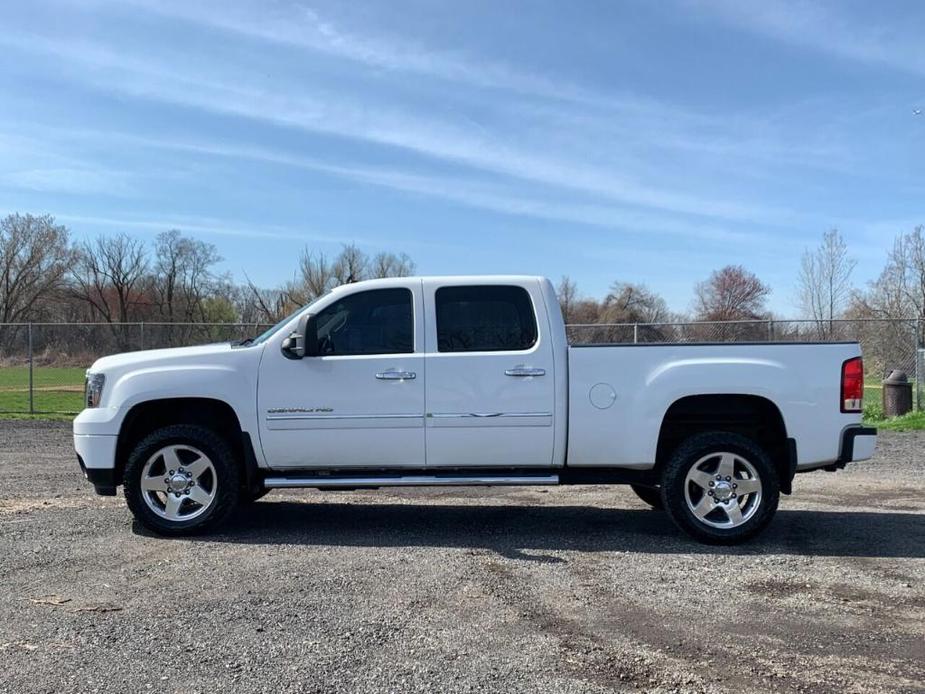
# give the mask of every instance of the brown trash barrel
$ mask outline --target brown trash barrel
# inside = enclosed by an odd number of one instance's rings
[[[893,370],[883,382],[883,393],[882,397],[884,416],[891,417],[903,415],[911,411],[913,407],[913,387],[905,372],[898,370]]]

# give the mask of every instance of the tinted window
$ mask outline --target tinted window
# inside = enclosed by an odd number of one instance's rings
[[[497,351],[525,350],[529,348],[536,342],[537,330],[532,303],[528,292],[521,287],[505,286],[440,287],[436,292],[436,315],[438,346],[440,352]]]
[[[316,321],[319,352],[323,355],[350,355],[406,353],[413,352],[413,322],[412,293],[407,289],[397,288],[366,291],[349,295],[330,305],[318,314]]]

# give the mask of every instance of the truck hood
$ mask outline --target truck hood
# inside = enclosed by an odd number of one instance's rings
[[[92,372],[104,372],[120,371],[130,368],[137,367],[173,365],[192,363],[200,363],[203,358],[215,357],[229,353],[232,349],[230,342],[225,342],[198,346],[136,351],[117,354],[104,357],[96,360],[90,368]]]

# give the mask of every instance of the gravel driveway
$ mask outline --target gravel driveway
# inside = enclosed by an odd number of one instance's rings
[[[166,540],[150,536],[133,523],[122,498],[96,498],[77,470],[67,424],[0,421],[0,692],[179,692],[484,691],[589,692],[605,691],[925,691],[925,435],[885,433],[875,459],[837,474],[821,472],[798,477],[794,497],[784,497],[776,520],[763,536],[742,548],[718,549],[697,545],[681,535],[660,512],[648,510],[627,488],[611,487],[444,489],[355,492],[278,491],[236,515],[222,534],[200,539]]]

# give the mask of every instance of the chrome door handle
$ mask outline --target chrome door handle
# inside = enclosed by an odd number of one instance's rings
[[[414,380],[416,377],[416,373],[408,371],[388,370],[388,371],[376,373],[375,378],[381,380]]]
[[[505,375],[515,377],[532,377],[545,375],[545,369],[539,368],[517,367],[505,370]]]

